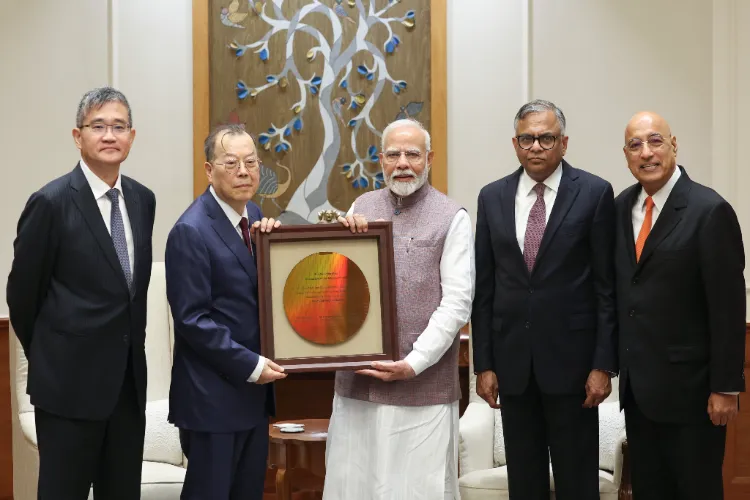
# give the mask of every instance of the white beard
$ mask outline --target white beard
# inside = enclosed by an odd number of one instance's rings
[[[426,166],[421,175],[418,176],[410,169],[399,171],[394,170],[390,177],[386,177],[386,184],[391,191],[397,196],[402,197],[406,197],[411,195],[425,184],[428,178],[430,167]],[[403,176],[403,175],[410,174],[414,177],[408,181],[398,181],[394,180],[395,175]]]

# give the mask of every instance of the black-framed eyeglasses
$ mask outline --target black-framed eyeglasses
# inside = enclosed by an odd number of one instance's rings
[[[649,136],[646,141],[636,138],[631,139],[626,145],[626,150],[631,154],[639,154],[642,150],[644,146],[644,143],[647,143],[650,150],[655,150],[657,151],[661,149],[668,143],[668,139],[664,138],[661,134],[655,133]]]
[[[212,162],[216,165],[222,165],[228,173],[233,174],[239,171],[239,166],[242,165],[251,173],[258,171],[260,167],[260,164],[258,158],[248,158],[244,161],[237,159],[233,158],[229,158],[222,163]]]
[[[533,147],[534,143],[538,141],[541,148],[545,150],[549,150],[553,148],[556,142],[558,136],[550,134],[545,134],[538,136],[534,136],[526,134],[523,134],[516,137],[519,147],[525,150],[529,150]]]
[[[107,130],[111,128],[114,135],[122,135],[126,134],[131,130],[131,126],[127,124],[119,123],[109,125],[102,122],[94,122],[96,123],[82,125],[79,129],[89,128],[93,134],[98,135],[106,135]]]

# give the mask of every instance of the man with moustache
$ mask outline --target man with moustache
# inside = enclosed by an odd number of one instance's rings
[[[168,299],[174,320],[175,342],[171,384],[169,420],[180,429],[180,439],[188,464],[181,499],[186,500],[262,499],[268,448],[268,416],[274,412],[274,394],[269,383],[287,376],[281,367],[260,355],[257,284],[254,238],[257,231],[270,232],[281,223],[263,217],[259,207],[250,201],[258,188],[260,166],[254,142],[241,125],[224,125],[215,129],[205,141],[205,169],[210,186],[181,216],[169,234],[165,262]]]
[[[598,406],[611,392],[610,377],[617,372],[613,255],[614,225],[613,190],[607,181],[572,166],[564,160],[568,142],[564,113],[550,101],[536,100],[522,106],[514,119],[515,135],[512,140],[521,166],[513,173],[484,187],[479,194],[476,233],[476,263],[479,270],[472,316],[473,351],[478,393],[492,408],[502,408],[502,414],[510,498],[517,500],[549,500],[549,458],[551,458],[557,500],[598,500]]]
[[[28,361],[28,392],[35,409],[35,422],[39,456],[38,499],[87,499],[92,483],[95,498],[132,500],[140,498],[145,422],[146,382],[145,335],[147,296],[152,264],[152,234],[155,212],[155,196],[149,189],[119,172],[135,139],[131,109],[123,93],[106,86],[87,92],[79,103],[73,137],[82,158],[71,172],[49,183],[31,196],[20,218],[14,248],[14,258],[6,289],[10,320]]]
[[[652,112],[637,113],[626,127],[624,152],[630,171],[638,182],[621,193],[616,200],[616,266],[621,368],[620,398],[624,407],[631,462],[634,500],[678,498],[682,500],[717,500],[723,498],[722,469],[727,425],[738,413],[738,393],[745,389],[743,372],[746,310],[743,243],[739,224],[733,208],[716,192],[691,180],[683,167],[676,164],[677,140],[664,118]]]
[[[475,276],[470,220],[465,210],[427,183],[432,157],[429,133],[416,121],[408,119],[392,122],[383,132],[380,159],[387,188],[367,193],[357,198],[346,217],[338,220],[353,231],[367,231],[367,220],[383,219],[393,222],[398,328],[399,362],[374,362],[371,368],[355,372],[337,372],[332,416],[329,425],[326,456],[325,500],[458,499],[457,466],[459,378],[458,369],[459,329],[469,321]]]

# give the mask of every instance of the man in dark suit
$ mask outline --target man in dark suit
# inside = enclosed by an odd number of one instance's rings
[[[738,411],[738,393],[744,390],[745,314],[744,251],[739,223],[731,205],[711,189],[690,180],[684,168],[676,165],[677,141],[665,119],[651,112],[636,113],[626,128],[624,152],[630,171],[639,182],[624,191],[616,198],[616,272],[620,343],[621,376],[620,397],[624,408],[631,460],[634,500],[715,500],[723,498],[722,469],[727,424]]]
[[[189,462],[181,498],[199,500],[262,499],[268,447],[268,415],[274,412],[273,390],[267,383],[286,377],[281,367],[259,355],[260,340],[257,287],[258,278],[253,241],[256,231],[269,232],[281,224],[277,220],[263,218],[259,207],[250,201],[259,186],[259,162],[253,141],[241,125],[225,125],[214,130],[205,141],[206,171],[210,186],[183,214],[169,234],[165,262],[168,300],[173,314],[175,329],[175,345],[170,394],[170,421],[179,427],[181,443]]]
[[[568,140],[563,112],[549,101],[536,100],[522,106],[516,116],[513,143],[522,166],[516,172],[484,187],[479,194],[476,233],[476,266],[478,271],[472,317],[474,360],[477,377],[477,393],[494,408],[502,408],[510,498],[514,500],[549,499],[549,457],[552,462],[557,500],[598,500],[598,406],[611,392],[610,376],[617,371],[613,256],[614,226],[613,190],[609,182],[574,167],[563,160]]]
[[[27,391],[34,406],[40,464],[38,490],[39,499],[86,499],[92,482],[96,499],[139,499],[145,425],[146,380],[145,337],[147,292],[152,267],[152,234],[155,211],[155,194],[136,181],[120,174],[120,164],[126,159],[135,136],[129,104],[123,94],[109,87],[86,92],[79,105],[73,137],[82,157],[73,171],[47,184],[30,197],[19,220],[12,267],[7,284],[7,298],[11,322],[29,363]]]

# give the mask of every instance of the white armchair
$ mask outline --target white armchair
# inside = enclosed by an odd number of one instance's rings
[[[462,500],[497,500],[509,498],[501,410],[494,410],[476,394],[476,378],[473,372],[473,361],[470,354],[470,388],[469,404],[460,420],[459,427],[459,487]],[[625,440],[625,428],[624,417],[619,408],[617,378],[614,378],[612,394],[599,407],[599,476],[600,496],[601,500],[617,500],[620,493],[623,468],[623,444]],[[554,483],[550,465],[550,482],[551,498],[554,498]]]
[[[170,500],[179,498],[185,475],[186,460],[181,451],[178,430],[167,421],[169,388],[171,373],[173,338],[173,327],[166,295],[165,271],[163,262],[154,262],[148,296],[148,306],[146,348],[148,375],[146,427],[141,496],[143,500]],[[12,331],[9,335],[13,450],[13,483],[15,500],[35,500],[37,496],[37,485],[39,464],[34,415],[34,409],[26,392],[27,362],[19,342]]]

